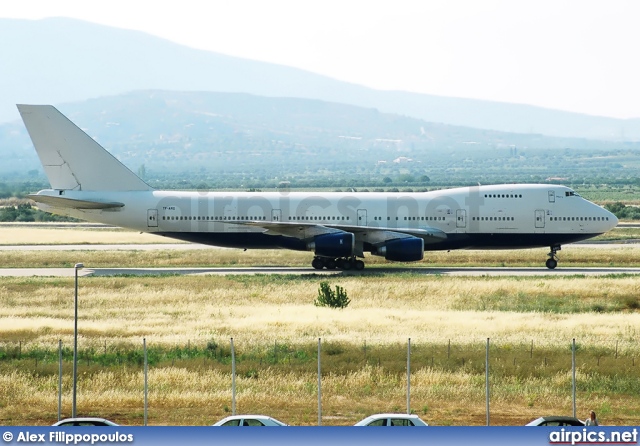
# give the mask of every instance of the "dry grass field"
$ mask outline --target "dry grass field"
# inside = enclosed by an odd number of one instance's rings
[[[81,277],[79,282],[80,354],[78,406],[79,414],[104,416],[124,424],[142,424],[143,409],[142,338],[146,339],[150,355],[149,424],[208,425],[229,414],[231,403],[230,338],[234,340],[237,359],[237,411],[267,413],[294,425],[317,423],[317,341],[322,338],[323,388],[323,424],[347,425],[375,412],[406,410],[406,357],[408,337],[412,345],[411,409],[433,425],[477,425],[485,423],[485,343],[490,338],[491,424],[519,425],[544,414],[571,414],[571,339],[577,342],[578,415],[584,417],[593,408],[605,424],[637,424],[640,413],[640,348],[638,344],[640,325],[640,281],[632,276],[453,277],[376,271],[376,262],[364,275],[318,276],[237,275],[228,276]],[[7,278],[0,281],[0,424],[52,424],[57,414],[58,342],[61,338],[65,350],[63,415],[70,413],[74,278]],[[265,251],[205,250],[201,251],[3,252],[3,267],[26,265],[68,266],[79,261],[91,266],[171,266],[176,258],[179,265],[241,264],[308,264],[309,254]],[[488,264],[539,265],[547,250],[437,253],[423,264]],[[627,266],[635,262],[632,250],[563,249],[561,266],[575,264]],[[343,311],[313,306],[321,280],[344,288],[352,302]],[[124,240],[123,231],[113,231],[114,239]]]
[[[69,223],[41,223],[37,224],[23,223],[16,223],[4,224],[0,223],[0,245],[27,245],[102,244],[138,244],[161,243],[181,243],[178,241],[145,233],[141,233],[119,228]]]

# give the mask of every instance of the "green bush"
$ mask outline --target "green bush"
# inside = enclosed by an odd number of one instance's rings
[[[324,306],[332,308],[338,308],[342,309],[347,307],[349,305],[350,301],[344,288],[336,286],[334,292],[329,286],[328,282],[321,282],[317,297],[313,304],[316,306]]]
[[[640,209],[636,206],[627,206],[620,202],[616,202],[614,203],[606,204],[604,207],[618,217],[616,218],[627,220],[640,220]]]

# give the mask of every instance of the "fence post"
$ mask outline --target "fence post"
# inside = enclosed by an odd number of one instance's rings
[[[321,338],[318,338],[318,368],[317,372],[318,378],[317,376],[318,384],[318,426],[322,426],[322,418],[321,395]]]
[[[532,338],[531,342],[530,357],[531,359],[533,355],[533,350],[534,342]]]
[[[63,340],[59,339],[59,369],[58,392],[58,421],[62,420],[61,419],[62,394],[62,375],[63,371],[62,362],[62,341]]]
[[[143,338],[144,362],[144,426],[147,426],[148,416],[148,358],[147,353],[146,338]]]
[[[486,345],[486,365],[485,367],[486,371],[485,375],[486,387],[486,425],[489,426],[490,424],[490,396],[489,373],[489,352],[490,338],[487,338]]]
[[[233,338],[230,338],[231,353],[232,359],[232,415],[236,415],[236,370],[235,355],[235,351],[233,342]]]
[[[411,340],[412,339],[408,338],[407,351],[407,414],[411,414],[410,407],[410,387],[411,369],[411,365],[410,361],[411,355]]]
[[[573,416],[575,419],[577,413],[576,408],[576,347],[575,338],[573,338],[572,343],[572,390],[573,412]]]

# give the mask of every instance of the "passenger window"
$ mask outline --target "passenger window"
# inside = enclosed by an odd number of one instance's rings
[[[400,419],[391,419],[391,421],[390,425],[393,426],[414,426],[414,425],[410,420]]]

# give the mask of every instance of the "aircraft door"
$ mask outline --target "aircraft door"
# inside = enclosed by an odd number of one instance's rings
[[[148,209],[147,216],[147,221],[148,227],[158,227],[158,213],[157,209]]]
[[[548,199],[550,203],[555,203],[555,191],[553,190],[549,190],[548,193]]]
[[[367,226],[367,210],[365,209],[358,209],[357,212],[357,226]]]
[[[456,212],[456,227],[459,228],[466,228],[466,210],[464,209],[458,209]]]
[[[543,210],[535,210],[535,228],[544,228],[545,226],[545,211]]]
[[[273,209],[272,208],[271,219],[273,222],[277,222],[281,221],[281,215],[282,213],[280,209]]]

